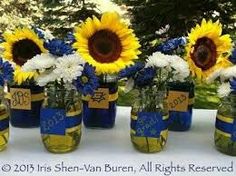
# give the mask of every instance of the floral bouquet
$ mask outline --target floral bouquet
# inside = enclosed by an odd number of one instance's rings
[[[190,74],[189,77],[184,81],[175,80],[170,82],[168,82],[168,93],[171,97],[174,94],[176,98],[171,100],[179,103],[170,102],[169,111],[169,117],[170,121],[169,130],[176,131],[186,131],[190,129],[192,121],[192,112],[194,100],[194,82]],[[185,54],[185,50],[187,39],[184,37],[178,37],[180,38],[176,38],[170,39],[161,44],[157,46],[157,50],[165,54],[184,56]],[[178,100],[178,97],[186,97],[186,101],[179,101]]]
[[[9,88],[9,92],[7,96],[11,104],[10,110],[11,122],[12,125],[18,127],[35,127],[39,126],[39,118],[40,108],[44,97],[43,93],[43,89],[35,84],[35,80],[37,76],[37,72],[25,72],[21,69],[25,62],[30,59],[39,54],[48,52],[44,46],[44,40],[31,28],[24,27],[15,29],[15,31],[11,32],[5,32],[3,35],[4,42],[0,44],[3,49],[2,57],[7,60],[11,62],[14,66],[14,78],[12,82],[10,82]]]
[[[229,35],[226,34],[222,35],[222,25],[218,22],[207,21],[203,19],[200,25],[198,25],[192,30],[188,37],[188,42],[186,47],[187,53],[186,58],[189,64],[192,75],[202,81],[211,82],[220,76],[222,84],[219,89],[220,96],[226,96],[227,98],[223,99],[222,103],[218,110],[216,121],[215,142],[217,149],[224,153],[232,155],[236,155],[235,145],[234,130],[235,132],[234,125],[235,122],[234,107],[235,102],[234,97],[234,67],[230,67],[233,65],[229,58],[231,54],[232,48],[232,41]],[[227,96],[229,92],[231,92],[229,96]]]
[[[74,54],[72,48],[65,41],[57,39],[52,39],[44,44],[50,53],[37,55],[25,63],[23,67],[23,71],[30,71],[37,72],[38,75],[36,81],[39,86],[45,87],[46,91],[45,90],[46,97],[44,101],[43,106],[41,109],[41,120],[40,124],[43,143],[48,151],[56,153],[62,153],[74,150],[80,142],[81,134],[82,108],[81,95],[93,95],[95,89],[99,86],[97,77],[95,74],[95,69],[81,58],[78,54]]]
[[[226,154],[234,156],[236,155],[236,127],[235,129],[236,123],[236,67],[234,64],[233,66],[216,70],[215,72],[208,77],[207,82],[210,83],[214,81],[216,81],[219,83],[218,94],[221,99],[221,103],[218,109],[215,126],[215,136],[214,134],[216,148],[220,151]],[[231,57],[228,59],[231,61],[235,64],[235,55],[236,51],[235,49],[232,53]]]
[[[4,96],[4,89],[5,83],[12,81],[13,77],[13,71],[14,71],[12,66],[9,62],[1,60],[3,59],[1,57],[0,59],[0,151],[4,150],[6,148],[9,138],[9,118],[8,105],[5,101]]]
[[[186,80],[190,73],[188,65],[186,61],[179,57],[175,55],[166,55],[159,52],[155,52],[147,59],[145,64],[141,63],[137,63],[136,65],[127,68],[123,70],[119,74],[121,78],[128,77],[127,87],[128,90],[134,88],[139,90],[139,94],[137,100],[132,107],[131,116],[131,140],[135,147],[139,150],[143,152],[157,152],[163,149],[164,145],[165,146],[168,134],[168,123],[169,115],[168,117],[167,88],[167,83],[171,81],[178,81],[182,82]],[[179,101],[185,101],[182,96]]]
[[[82,58],[90,64],[95,67],[96,74],[99,78],[100,86],[93,96],[83,96],[83,120],[86,127],[99,128],[111,128],[115,125],[116,109],[116,102],[118,98],[118,90],[117,75],[119,71],[127,66],[134,64],[133,60],[138,58],[140,51],[138,50],[140,46],[138,40],[135,36],[132,29],[131,29],[125,24],[117,13],[113,12],[107,12],[102,15],[101,19],[96,18],[98,17],[89,18],[79,26],[75,28],[74,36],[75,40],[72,47],[80,54]]]

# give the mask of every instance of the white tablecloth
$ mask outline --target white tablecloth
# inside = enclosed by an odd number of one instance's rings
[[[170,175],[176,176],[178,175],[223,176],[236,175],[236,158],[222,154],[214,148],[214,126],[216,111],[212,110],[194,110],[193,117],[193,125],[190,131],[186,132],[170,132],[166,148],[161,152],[153,154],[144,154],[139,152],[134,149],[130,141],[129,131],[130,115],[130,108],[126,107],[119,107],[117,115],[116,125],[113,129],[107,130],[101,130],[83,129],[82,139],[78,149],[72,153],[64,154],[53,154],[49,153],[45,150],[40,137],[39,129],[27,129],[11,128],[10,142],[7,149],[0,153],[0,175],[6,175],[11,176],[18,175],[48,176],[52,175],[59,176],[71,175],[75,176],[86,175],[116,175],[120,176],[127,175],[157,175],[155,176]],[[224,172],[216,170],[226,165],[229,170]],[[111,166],[121,166],[115,171],[111,172]],[[208,172],[201,167],[211,167]],[[195,171],[191,170],[190,167],[194,167]],[[196,169],[197,165],[202,168]],[[230,167],[233,163],[233,169]]]

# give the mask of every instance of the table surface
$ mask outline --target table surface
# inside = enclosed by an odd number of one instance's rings
[[[51,175],[61,176],[68,175],[157,175],[174,175],[209,175],[220,176],[224,175],[228,176],[232,175],[236,176],[236,157],[227,156],[217,151],[214,147],[214,127],[216,112],[215,110],[193,110],[193,124],[191,130],[187,132],[170,132],[167,144],[164,150],[158,153],[150,154],[140,153],[134,149],[130,141],[129,131],[130,113],[131,108],[125,107],[118,107],[116,125],[113,129],[107,130],[101,130],[87,129],[83,128],[82,138],[79,147],[76,151],[66,154],[53,154],[49,153],[45,150],[40,137],[39,129],[29,129],[11,128],[10,141],[7,149],[0,153],[0,175],[32,175],[36,176]],[[216,166],[230,166],[233,162],[233,171],[225,172],[203,172],[199,171],[193,172],[188,170],[191,163],[201,167]],[[115,172],[110,172],[110,166],[119,166],[120,171]],[[150,168],[146,165],[151,164],[152,165],[158,165],[159,169]],[[182,173],[177,166],[186,168]],[[168,165],[174,167],[169,169],[173,171],[168,173]],[[33,173],[29,174],[32,165],[34,169]],[[88,167],[90,171],[85,171]],[[10,171],[8,172],[10,165]],[[40,169],[39,167],[46,169]]]

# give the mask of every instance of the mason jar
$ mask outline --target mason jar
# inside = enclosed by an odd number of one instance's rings
[[[170,82],[172,83],[168,83],[168,92],[175,92],[175,95],[179,95],[180,96],[176,96],[173,100],[176,101],[172,103],[169,112],[169,117],[170,121],[169,130],[174,131],[187,131],[191,128],[192,124],[192,116],[194,100],[194,83],[192,82]]]
[[[74,90],[59,89],[52,86],[46,89],[46,97],[42,106],[41,111],[40,124],[42,140],[45,147],[49,152],[56,153],[64,153],[72,151],[76,149],[80,142],[81,138],[81,132],[82,112],[82,108],[81,95],[77,91],[73,89]]]
[[[139,151],[147,153],[160,152],[165,146],[167,141],[168,135],[168,121],[169,117],[168,112],[167,93],[165,90],[161,91],[154,87],[150,87],[146,88],[142,88],[140,91],[140,94],[136,100],[132,107],[131,114],[131,122],[130,129],[131,141],[134,147]]]
[[[100,128],[107,129],[111,128],[115,125],[116,113],[117,109],[118,89],[118,83],[117,76],[115,75],[101,75],[99,81],[99,87],[95,92],[93,96],[89,95],[87,96],[83,96],[83,120],[85,127],[90,128]]]
[[[40,119],[40,111],[44,98],[44,88],[35,85],[23,86],[14,85],[9,88],[9,92],[8,95],[10,106],[10,121],[12,126],[22,128],[26,128],[39,127]]]
[[[4,92],[2,88],[0,90],[0,151],[4,150],[7,146],[9,138],[9,111],[8,104],[5,100],[4,96]]]
[[[216,148],[221,152],[227,154],[227,155],[236,156],[236,92],[232,92],[231,94],[223,99],[220,106],[219,106],[216,119],[215,128],[215,136],[214,134]]]

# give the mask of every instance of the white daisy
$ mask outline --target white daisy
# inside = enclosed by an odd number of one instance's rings
[[[173,72],[173,76],[172,81],[179,81],[184,82],[185,80],[190,74],[189,66],[187,62],[180,57],[176,55],[171,56],[171,59],[169,59],[170,63],[170,67],[174,70]]]
[[[64,82],[65,83],[70,83],[78,77],[82,75],[83,67],[83,66],[85,63],[78,55],[74,54],[70,55],[66,55],[57,59],[56,67],[54,71],[53,72],[59,77],[57,78],[60,82],[61,78]]]
[[[219,86],[218,91],[219,98],[220,96],[221,98],[224,97],[228,96],[230,94],[231,90],[230,84],[228,81],[227,83],[223,83],[223,84]]]
[[[38,85],[42,87],[47,85],[48,83],[56,81],[56,80],[58,76],[58,74],[57,76],[54,72],[50,71],[45,71],[44,73],[40,74],[41,75],[37,77],[36,81]]]
[[[221,74],[221,78],[222,80],[226,80],[231,78],[236,77],[236,66],[233,66],[222,70]]]
[[[154,53],[150,56],[148,58],[146,62],[146,67],[154,67],[161,68],[165,67],[169,65],[169,61],[170,57],[171,56],[163,54],[160,52],[156,52]]]
[[[44,54],[37,55],[33,57],[33,58],[29,60],[22,66],[22,70],[28,72],[26,71],[31,71],[47,69],[53,67],[55,64],[56,60],[52,55],[43,53]]]
[[[167,33],[170,28],[170,26],[168,23],[166,26],[161,28],[157,31],[155,32],[157,35],[161,35]]]

